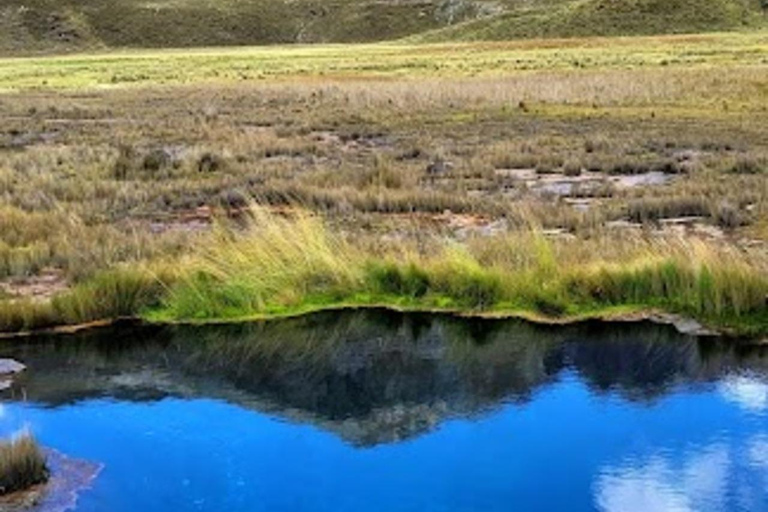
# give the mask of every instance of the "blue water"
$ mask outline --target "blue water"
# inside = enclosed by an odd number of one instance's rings
[[[80,493],[77,512],[288,511],[376,512],[381,511],[768,511],[768,351],[685,337],[659,326],[541,329],[514,322],[465,329],[454,320],[378,316],[374,313],[350,313],[351,317],[245,331],[215,330],[149,334],[129,332],[116,341],[113,333],[60,340],[39,340],[0,350],[25,362],[30,367],[0,408],[0,434],[8,435],[26,426],[43,444],[71,456],[105,464],[91,489]],[[320,343],[325,350],[295,349]]]

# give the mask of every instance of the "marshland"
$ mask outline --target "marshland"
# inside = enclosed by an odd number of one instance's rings
[[[440,0],[412,1],[126,0],[0,0],[0,363],[0,511],[289,511],[496,510],[642,510],[761,511],[768,500],[768,349],[768,4],[755,0]]]
[[[396,44],[148,51],[5,59],[0,64],[1,153],[0,329],[13,332],[133,316],[174,321],[239,319],[350,305],[373,305],[492,314],[518,314],[547,320],[662,312],[693,317],[708,328],[753,336],[765,335],[768,282],[768,217],[767,38],[761,31],[702,35],[438,44]]]

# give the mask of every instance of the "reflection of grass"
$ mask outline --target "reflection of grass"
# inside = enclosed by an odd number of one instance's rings
[[[161,317],[179,319],[235,318],[303,310],[307,308],[351,304],[385,304],[413,308],[453,309],[475,311],[524,311],[550,318],[576,316],[610,307],[657,308],[691,315],[716,324],[753,328],[766,318],[765,297],[768,290],[765,255],[749,256],[728,247],[677,238],[652,241],[629,237],[609,241],[575,241],[556,243],[532,232],[474,241],[464,245],[435,242],[424,252],[399,244],[382,244],[371,252],[325,228],[320,221],[303,213],[288,219],[255,210],[253,224],[245,234],[223,233],[190,264],[189,272],[172,287]]]
[[[0,495],[28,488],[34,485],[45,482],[48,478],[48,471],[45,458],[35,440],[28,433],[10,441],[0,443]]]

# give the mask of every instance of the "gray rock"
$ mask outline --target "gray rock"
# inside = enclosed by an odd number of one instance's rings
[[[0,375],[7,375],[19,373],[25,370],[26,366],[19,362],[12,359],[0,359]]]

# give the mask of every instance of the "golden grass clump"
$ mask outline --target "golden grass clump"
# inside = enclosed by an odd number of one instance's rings
[[[0,495],[26,489],[32,486],[46,482],[49,476],[49,472],[44,454],[32,436],[27,432],[11,440],[0,442]]]

